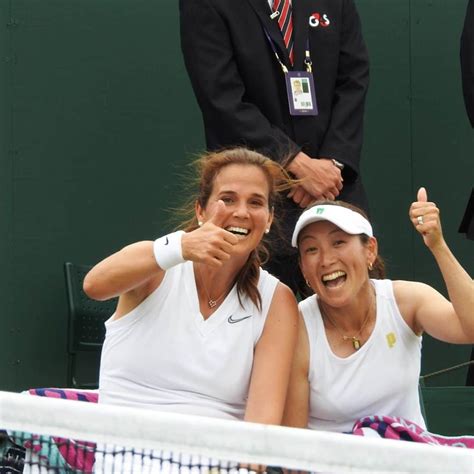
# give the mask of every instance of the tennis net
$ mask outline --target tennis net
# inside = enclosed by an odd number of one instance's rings
[[[250,471],[303,471],[331,473],[361,472],[376,473],[474,473],[474,457],[473,450],[347,435],[194,416],[31,396],[0,391],[0,427],[3,431],[0,437],[2,473],[63,473],[75,472],[120,473],[201,474],[246,473]]]

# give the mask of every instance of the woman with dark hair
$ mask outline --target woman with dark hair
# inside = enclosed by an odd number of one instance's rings
[[[384,271],[371,225],[361,210],[342,202],[319,202],[302,213],[295,227],[292,243],[299,251],[300,267],[307,282],[315,294],[298,304],[304,322],[301,326],[285,410],[284,424],[326,431],[350,432],[356,420],[373,415],[401,418],[417,424],[422,430],[426,428],[421,411],[418,388],[421,362],[421,335],[425,331],[432,336],[446,342],[464,344],[474,341],[474,283],[452,254],[443,237],[438,209],[434,203],[428,202],[425,189],[421,188],[409,211],[410,219],[434,257],[442,273],[451,302],[427,284],[410,281],[393,281],[384,279]]]
[[[273,203],[278,192],[290,183],[280,165],[243,147],[205,155],[198,160],[199,191],[194,203],[194,217],[182,230],[168,234],[154,241],[144,241],[131,244],[97,264],[84,279],[84,290],[91,298],[103,300],[119,296],[117,310],[107,322],[100,370],[99,403],[127,405],[173,412],[274,424],[281,424],[291,364],[297,333],[298,315],[296,301],[290,289],[260,267],[263,248],[262,238],[269,230],[273,220]]]

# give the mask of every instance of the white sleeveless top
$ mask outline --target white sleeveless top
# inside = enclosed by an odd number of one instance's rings
[[[206,321],[200,312],[192,261],[168,269],[160,286],[131,312],[116,321],[109,319],[106,323],[106,336],[102,351],[99,387],[99,402],[147,408],[166,411],[224,418],[243,419],[254,357],[254,348],[261,335],[278,280],[261,268],[258,286],[262,300],[262,312],[258,310],[248,297],[242,297],[243,308],[239,303],[235,285],[217,310]]]
[[[310,401],[309,428],[319,430],[341,432],[349,432],[356,420],[364,416],[379,415],[402,417],[414,422],[424,428],[426,427],[421,412],[418,389],[421,361],[421,348],[422,338],[416,335],[404,320],[400,313],[394,297],[391,280],[371,280],[376,292],[377,310],[375,326],[367,342],[356,352],[345,358],[339,357],[332,352],[327,339],[323,322],[315,296],[311,296],[298,305],[303,316],[308,335],[310,356],[309,367]]]

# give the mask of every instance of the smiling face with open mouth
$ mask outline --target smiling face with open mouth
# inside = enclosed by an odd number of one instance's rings
[[[312,288],[326,304],[336,307],[341,307],[351,303],[360,293],[362,288],[368,284],[369,279],[367,267],[369,262],[374,261],[376,254],[376,245],[374,237],[368,240],[367,244],[363,244],[359,235],[352,235],[345,232],[329,221],[320,221],[309,224],[301,231],[298,244],[302,272]]]
[[[269,207],[269,183],[263,171],[258,167],[253,165],[231,164],[222,168],[216,176],[211,194],[204,210],[198,205],[196,210],[199,219],[205,222],[208,216],[213,214],[214,207],[219,199],[225,203],[227,213],[223,228],[239,237],[240,242],[236,247],[235,252],[249,253],[257,247],[263,237],[265,230],[270,227],[273,217],[273,213]]]

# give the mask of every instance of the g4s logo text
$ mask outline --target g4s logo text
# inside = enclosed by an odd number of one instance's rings
[[[321,15],[321,14],[317,12],[314,13],[309,16],[309,25],[314,28],[321,26],[322,27],[326,27],[330,25],[330,21],[326,13]]]

